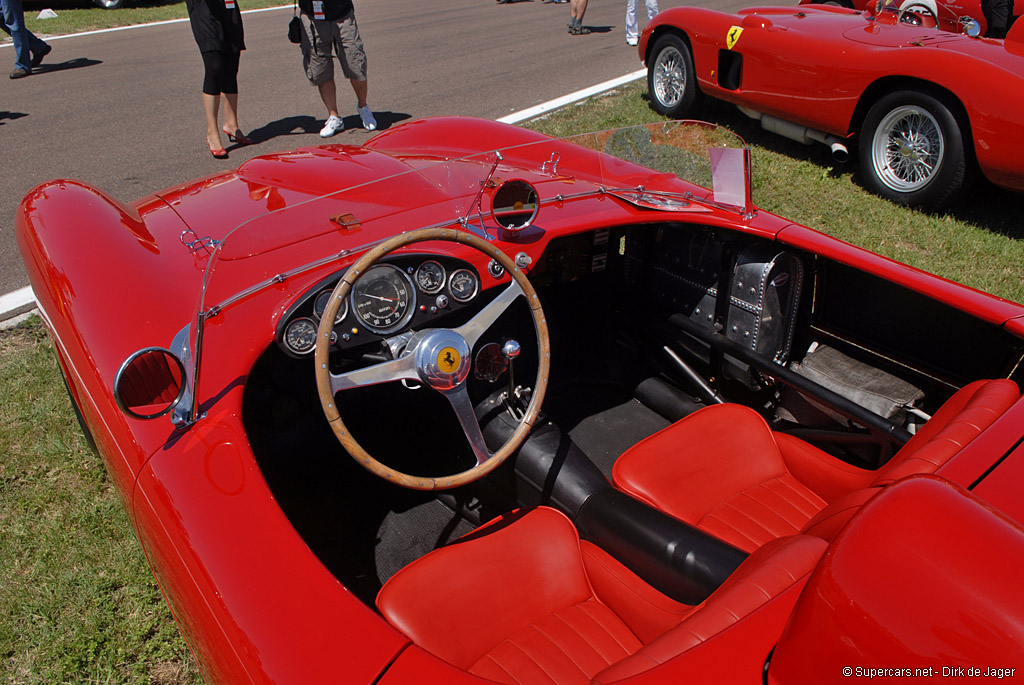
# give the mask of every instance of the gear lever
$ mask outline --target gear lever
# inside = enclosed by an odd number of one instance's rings
[[[510,410],[514,415],[519,413],[518,398],[514,376],[514,361],[519,355],[521,351],[520,343],[513,339],[509,339],[504,344],[502,348],[502,353],[506,360],[506,364],[508,369],[508,384],[507,403]]]

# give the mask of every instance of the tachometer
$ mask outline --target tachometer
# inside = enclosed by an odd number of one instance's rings
[[[392,265],[382,264],[370,269],[353,284],[351,297],[353,308],[359,321],[370,331],[382,334],[393,332],[405,325],[411,318],[415,310],[415,291],[412,281],[404,271]]]
[[[417,269],[415,273],[415,277],[416,283],[422,292],[429,294],[437,294],[444,286],[446,275],[444,267],[436,261],[430,260],[422,263]]]

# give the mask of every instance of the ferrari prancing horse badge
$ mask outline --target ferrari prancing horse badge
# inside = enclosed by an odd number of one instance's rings
[[[436,360],[438,368],[444,373],[451,374],[455,372],[459,367],[461,359],[458,351],[451,347],[445,347],[438,355]]]
[[[739,26],[732,26],[729,30],[727,34],[726,44],[728,49],[732,50],[738,41],[743,31],[743,28]]]

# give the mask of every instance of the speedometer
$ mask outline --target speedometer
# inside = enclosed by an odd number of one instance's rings
[[[415,309],[415,291],[412,281],[404,271],[392,265],[382,264],[370,269],[356,280],[352,288],[352,307],[361,323],[370,331],[382,334],[394,332],[406,324],[411,319]]]

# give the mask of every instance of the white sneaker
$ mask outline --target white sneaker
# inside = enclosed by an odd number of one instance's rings
[[[334,115],[330,115],[320,133],[320,138],[328,138],[333,136],[344,128],[344,123],[342,119]]]
[[[637,46],[638,44],[638,37],[627,37],[626,41],[628,46]]]
[[[362,107],[358,107],[357,109],[362,121],[364,128],[369,131],[374,131],[377,127],[377,123],[368,105]]]

